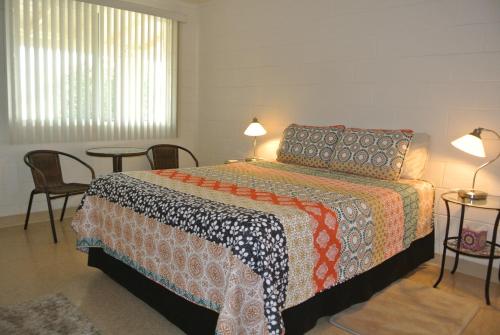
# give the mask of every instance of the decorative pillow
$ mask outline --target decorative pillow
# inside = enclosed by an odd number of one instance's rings
[[[414,133],[411,141],[405,158],[403,164],[400,178],[407,179],[420,179],[423,175],[427,160],[428,156],[428,150],[430,139],[430,135],[423,133]]]
[[[345,127],[343,126],[331,126],[321,127],[290,124],[284,131],[277,153],[277,161],[285,163],[289,163],[313,167],[328,168],[336,145],[338,142]]]
[[[335,149],[331,164],[331,169],[338,171],[389,180],[398,180],[400,176],[402,165],[414,132],[410,130],[389,130],[369,129],[347,128],[343,133],[341,139]]]

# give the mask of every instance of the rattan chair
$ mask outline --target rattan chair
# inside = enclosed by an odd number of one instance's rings
[[[35,150],[27,153],[24,157],[24,161],[31,170],[35,187],[31,192],[25,222],[24,229],[27,229],[34,195],[44,193],[46,197],[48,208],[54,243],[57,243],[57,235],[55,229],[51,200],[64,197],[65,199],[60,218],[60,222],[63,220],[68,199],[71,196],[84,193],[88,188],[89,184],[75,183],[64,183],[60,161],[60,155],[69,157],[77,161],[89,169],[94,180],[95,173],[92,167],[75,156],[62,152],[50,150]]]
[[[179,167],[179,150],[182,150],[188,153],[193,159],[197,168],[199,165],[198,160],[191,151],[183,147],[177,145],[169,144],[157,144],[159,145],[154,145],[148,148],[147,153],[147,157],[151,167],[151,169],[155,170],[160,169],[171,169]]]

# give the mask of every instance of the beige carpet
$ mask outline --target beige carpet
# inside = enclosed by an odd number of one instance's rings
[[[74,305],[62,294],[54,294],[16,305],[5,307],[0,307],[0,334],[21,335],[47,335],[51,334],[78,335],[99,335],[97,330],[86,317],[82,315]]]
[[[429,286],[423,286],[412,281],[403,279],[371,298],[368,302],[355,305],[350,308],[331,317],[330,322],[336,326],[352,334],[361,335],[391,335],[396,334],[400,335],[409,334],[433,335],[442,334],[456,335],[460,334],[477,312],[479,308],[478,304],[470,299],[447,293]]]

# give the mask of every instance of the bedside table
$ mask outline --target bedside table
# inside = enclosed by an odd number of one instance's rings
[[[445,203],[447,212],[447,221],[444,241],[443,242],[443,252],[440,273],[439,277],[433,287],[437,287],[443,276],[447,249],[455,252],[455,261],[451,273],[454,274],[458,266],[459,256],[464,255],[471,257],[488,259],[488,264],[485,287],[485,299],[487,304],[490,305],[489,290],[493,261],[500,258],[500,244],[495,243],[497,235],[500,217],[500,197],[490,195],[484,200],[473,200],[460,198],[457,192],[446,192],[441,197]],[[483,249],[476,251],[461,248],[460,243],[462,236],[464,217],[466,207],[472,207],[487,210],[492,210],[497,212],[496,219],[494,225],[492,239],[486,242],[486,246]],[[450,219],[450,211],[449,206],[450,202],[461,206],[461,212],[458,236],[449,237]],[[500,270],[499,272],[499,281],[500,279]]]
[[[226,164],[230,164],[242,162],[245,162],[245,159],[231,159],[227,160],[223,163]]]
[[[254,162],[261,161],[265,160],[261,158],[247,159],[243,158],[245,159],[230,159],[225,161],[224,164],[229,164],[241,162]]]

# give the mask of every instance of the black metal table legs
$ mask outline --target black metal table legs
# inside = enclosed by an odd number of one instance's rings
[[[463,204],[461,207],[461,214],[459,227],[458,236],[457,246],[457,250],[455,254],[455,260],[453,268],[451,272],[453,274],[455,273],[458,266],[459,259],[460,255],[459,250],[460,252],[462,237],[462,233],[464,218],[465,211],[465,207]]]
[[[498,211],[493,231],[492,240],[488,265],[486,281],[485,286],[485,297],[487,305],[490,305],[489,291],[491,276],[492,268],[493,264],[496,245],[496,240],[499,222],[500,216],[500,211]],[[500,277],[500,269],[499,271],[499,279]]]
[[[445,237],[443,241],[443,251],[441,265],[440,273],[438,279],[434,285],[432,287],[436,288],[442,279],[444,272],[444,268],[446,259],[447,243],[449,231],[450,221],[450,211],[448,202],[445,201],[446,208],[447,214],[447,222],[446,226]]]
[[[461,241],[465,210],[465,205],[461,205],[461,212],[458,236],[456,237],[449,237],[450,221],[450,214],[449,203],[445,200],[447,219],[445,235],[443,242],[443,251],[439,276],[433,287],[436,288],[442,280],[445,267],[447,249],[455,250],[455,259],[453,268],[450,273],[454,274],[457,269],[461,250]],[[496,220],[494,226],[491,242],[487,241],[491,246],[489,254],[489,257],[481,257],[484,258],[488,258],[488,263],[487,274],[485,282],[485,296],[486,304],[490,305],[489,289],[490,285],[492,268],[495,257],[495,248],[498,246],[496,242],[500,217],[500,209],[497,213]],[[456,239],[456,248],[449,247],[448,241]],[[474,255],[468,254],[467,255],[474,257]],[[500,269],[499,271],[499,281],[500,279]]]
[[[116,155],[118,156],[113,156],[113,172],[122,172],[122,156],[120,156]]]

